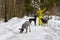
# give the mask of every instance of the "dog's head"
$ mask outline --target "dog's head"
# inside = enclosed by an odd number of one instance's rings
[[[44,18],[46,19],[41,18],[41,19],[44,24],[48,22],[49,18]]]
[[[21,34],[23,31],[25,30],[21,28],[22,29],[19,28]]]
[[[30,24],[32,21],[30,18],[29,20]]]

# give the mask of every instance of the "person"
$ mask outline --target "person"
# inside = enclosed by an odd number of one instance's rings
[[[47,9],[45,7],[42,11],[39,7],[37,12],[38,16],[38,23],[39,25],[43,25],[43,23],[41,19],[43,18],[43,14],[42,16],[43,12]]]

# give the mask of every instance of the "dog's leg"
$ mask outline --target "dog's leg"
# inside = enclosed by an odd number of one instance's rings
[[[31,29],[29,25],[29,32],[31,32]]]
[[[28,29],[29,28],[26,28],[26,32],[24,33],[27,33]]]
[[[36,25],[36,19],[35,21],[35,27]]]

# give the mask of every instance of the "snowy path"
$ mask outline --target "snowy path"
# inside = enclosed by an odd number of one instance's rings
[[[48,25],[44,26],[37,26],[33,25],[33,23],[29,26],[31,26],[31,32],[25,33],[27,34],[24,33],[20,34],[18,29],[19,29],[26,20],[25,18],[20,19],[16,18],[13,18],[6,23],[0,23],[0,40],[60,40],[60,21],[52,20],[50,20]]]
[[[23,34],[18,33],[13,35],[13,36],[8,38],[8,40],[60,40],[59,38],[60,36],[55,32],[49,28],[49,29],[46,27],[40,27],[36,26],[38,27],[32,27],[33,31],[32,29],[32,32],[28,32],[27,34],[23,33]]]

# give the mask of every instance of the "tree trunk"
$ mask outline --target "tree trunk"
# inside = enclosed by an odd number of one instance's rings
[[[8,0],[5,0],[5,22],[7,22],[8,18],[7,20],[8,8]]]

